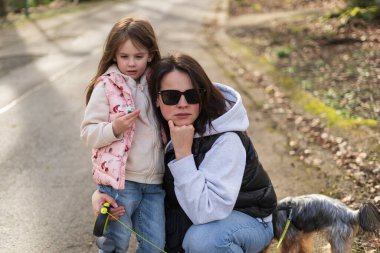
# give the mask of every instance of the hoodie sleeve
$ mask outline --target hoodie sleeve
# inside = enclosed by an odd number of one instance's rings
[[[88,104],[86,108],[84,118],[81,124],[80,131],[80,136],[83,142],[88,146],[95,148],[100,148],[108,145],[119,139],[114,136],[112,125],[109,121],[109,107],[108,100],[105,94],[104,85],[100,83],[95,86]]]
[[[246,151],[239,137],[236,133],[229,132],[224,134],[217,139],[210,150],[206,154],[204,159],[197,170],[192,154],[179,160],[173,160],[168,165],[173,175],[175,191],[178,201],[185,212],[194,224],[202,224],[217,220],[223,219],[231,213],[235,204],[241,186],[246,160]]]

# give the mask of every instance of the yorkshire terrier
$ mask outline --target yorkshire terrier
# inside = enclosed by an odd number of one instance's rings
[[[349,253],[356,234],[360,230],[372,233],[379,237],[380,227],[380,213],[372,203],[367,202],[362,204],[358,210],[353,210],[338,200],[319,194],[306,195],[293,197],[287,197],[279,201],[277,208],[273,215],[274,238],[279,241],[285,228],[288,219],[291,220],[290,224],[283,240],[280,246],[280,253],[312,253],[314,236],[317,232],[322,234],[330,244],[332,253]],[[262,252],[269,253],[269,246]]]

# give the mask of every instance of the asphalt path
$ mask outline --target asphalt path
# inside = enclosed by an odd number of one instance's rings
[[[157,1],[153,0],[139,0],[137,1],[122,1],[100,5],[94,8],[37,21],[32,21],[28,24],[2,31],[0,37],[0,208],[0,252],[94,252],[94,238],[91,233],[94,219],[90,206],[90,196],[95,187],[91,179],[90,150],[79,141],[79,126],[83,116],[85,88],[89,80],[95,72],[105,38],[113,23],[122,16],[129,15],[148,18],[152,23],[158,36],[163,55],[173,50],[189,53],[200,61],[203,66],[208,69],[211,77],[223,81],[222,72],[204,46],[206,42],[202,36],[202,24],[213,18],[217,0],[196,1],[178,0]]]

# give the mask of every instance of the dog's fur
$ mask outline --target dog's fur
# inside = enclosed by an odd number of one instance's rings
[[[319,194],[312,194],[300,196],[283,198],[279,203],[273,215],[273,219],[274,237],[279,240],[283,232],[290,213],[291,211],[291,222],[280,248],[282,253],[305,253],[312,252],[313,244],[313,237],[316,232],[321,232],[330,244],[332,253],[346,253],[350,252],[351,246],[357,231],[360,230],[373,233],[379,236],[380,226],[380,213],[374,205],[370,203],[363,203],[358,210],[353,210],[338,200]],[[269,247],[262,252],[269,252]]]

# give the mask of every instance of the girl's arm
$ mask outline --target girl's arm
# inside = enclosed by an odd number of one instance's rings
[[[98,148],[106,146],[119,139],[114,134],[112,126],[112,123],[109,122],[109,106],[107,98],[105,92],[103,84],[99,83],[95,87],[85,111],[85,115],[80,128],[81,132],[80,136],[87,146],[94,148]]]
[[[236,133],[229,132],[222,135],[216,140],[212,147],[206,154],[204,159],[197,170],[192,154],[169,163],[169,167],[174,177],[175,192],[180,205],[194,224],[201,224],[225,218],[231,213],[235,204],[241,186],[246,160],[246,151],[239,137]]]

